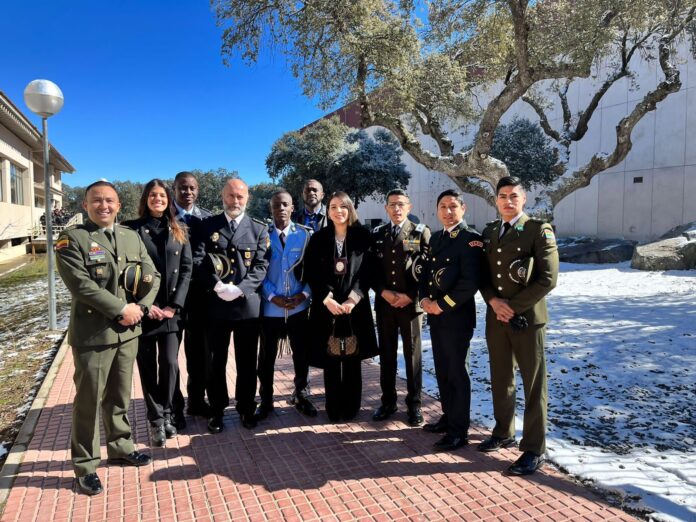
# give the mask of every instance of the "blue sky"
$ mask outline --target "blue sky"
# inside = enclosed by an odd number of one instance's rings
[[[250,184],[268,180],[264,162],[273,142],[286,132],[300,128],[324,114],[312,101],[303,97],[297,81],[292,77],[280,52],[264,54],[256,65],[248,67],[239,62],[225,68],[220,53],[221,29],[217,27],[208,0],[4,0],[3,5],[3,51],[0,66],[0,88],[40,129],[40,119],[28,110],[23,99],[23,90],[32,79],[45,78],[58,84],[66,98],[63,110],[49,120],[49,140],[78,170],[63,181],[74,186],[85,185],[96,179],[146,181],[155,177],[171,178],[178,170],[226,168],[237,171]]]

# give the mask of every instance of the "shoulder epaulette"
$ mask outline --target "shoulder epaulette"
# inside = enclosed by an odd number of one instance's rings
[[[377,226],[373,229],[373,232],[377,232],[381,230],[382,229],[388,225],[385,223],[384,223]]]
[[[421,233],[425,230],[426,226],[425,224],[421,223],[420,223],[415,227],[415,231],[419,233]]]
[[[303,229],[308,232],[313,232],[313,229],[304,225],[294,222],[293,222],[296,227]]]
[[[549,224],[548,221],[540,218],[534,217],[529,217],[528,221],[529,221],[541,224]]]
[[[63,229],[63,232],[66,232],[83,228],[85,228],[85,225],[83,224],[73,224]]]
[[[252,217],[251,220],[263,226],[267,227],[269,226],[268,223],[256,218]]]
[[[500,224],[501,220],[497,219],[496,220],[486,223],[486,226],[493,226],[499,224]]]

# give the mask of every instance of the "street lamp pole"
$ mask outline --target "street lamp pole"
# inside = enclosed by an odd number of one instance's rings
[[[62,109],[64,99],[60,88],[55,84],[47,80],[34,80],[27,85],[24,92],[25,102],[31,111],[42,117],[45,202],[46,248],[48,271],[48,314],[49,330],[57,329],[56,314],[55,267],[55,255],[53,245],[53,238],[51,188],[49,172],[49,148],[47,118],[56,114]]]

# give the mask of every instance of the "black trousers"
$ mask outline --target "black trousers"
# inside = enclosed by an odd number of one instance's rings
[[[408,311],[392,307],[385,303],[377,305],[377,321],[380,355],[380,382],[382,393],[381,401],[384,406],[396,405],[397,401],[396,380],[398,365],[397,360],[399,331],[401,334],[407,381],[407,390],[406,403],[409,408],[420,407],[421,403],[422,375],[422,358],[421,341],[422,315],[413,311]]]
[[[138,350],[136,359],[138,366],[147,409],[147,417],[152,424],[159,425],[163,424],[165,415],[169,415],[174,411],[173,404],[174,395],[178,384],[178,353],[181,340],[181,332],[167,332],[139,338]]]
[[[261,321],[261,339],[258,363],[259,393],[262,404],[271,405],[273,401],[274,366],[277,356],[279,340],[288,337],[292,351],[292,355],[295,375],[294,379],[295,393],[296,397],[305,397],[309,395],[308,384],[309,362],[309,347],[307,342],[308,326],[308,309],[287,317],[287,322],[284,317],[264,317]]]
[[[448,435],[467,437],[470,421],[471,385],[469,370],[469,355],[470,341],[473,335],[473,329],[466,324],[461,315],[454,312],[438,315],[429,315],[428,320],[430,326],[434,364],[442,409],[448,420]]]
[[[360,409],[362,385],[361,362],[359,358],[341,360],[337,359],[327,358],[324,369],[325,401],[326,412],[330,420],[335,422],[341,419],[350,420],[354,418]]]
[[[188,315],[184,332],[184,347],[188,377],[186,386],[189,405],[199,405],[204,402],[206,383],[205,326],[204,328],[205,321],[204,317]],[[184,398],[180,390],[180,374],[178,374],[173,406],[175,412],[183,412],[184,408]]]
[[[229,398],[226,375],[226,369],[230,344],[230,335],[233,335],[236,371],[237,375],[235,389],[236,409],[240,414],[253,415],[256,407],[255,399],[257,375],[257,363],[259,336],[259,319],[247,319],[243,320],[227,321],[222,320],[208,324],[206,335],[205,353],[206,357],[206,388],[213,416],[222,416],[225,408],[229,405]]]

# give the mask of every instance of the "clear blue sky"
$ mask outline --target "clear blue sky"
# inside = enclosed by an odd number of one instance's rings
[[[311,101],[302,96],[299,85],[286,67],[284,55],[266,53],[251,68],[237,62],[231,67],[223,66],[220,52],[221,34],[207,0],[3,0],[2,5],[2,59],[0,63],[0,89],[40,128],[40,119],[30,112],[23,101],[23,90],[32,79],[43,78],[56,82],[66,98],[62,112],[49,119],[49,140],[76,169],[77,173],[65,176],[64,181],[74,186],[85,185],[96,179],[146,181],[155,177],[171,178],[178,170],[227,168],[236,171],[250,184],[268,180],[264,162],[273,142],[284,133],[301,127],[325,114]]]

